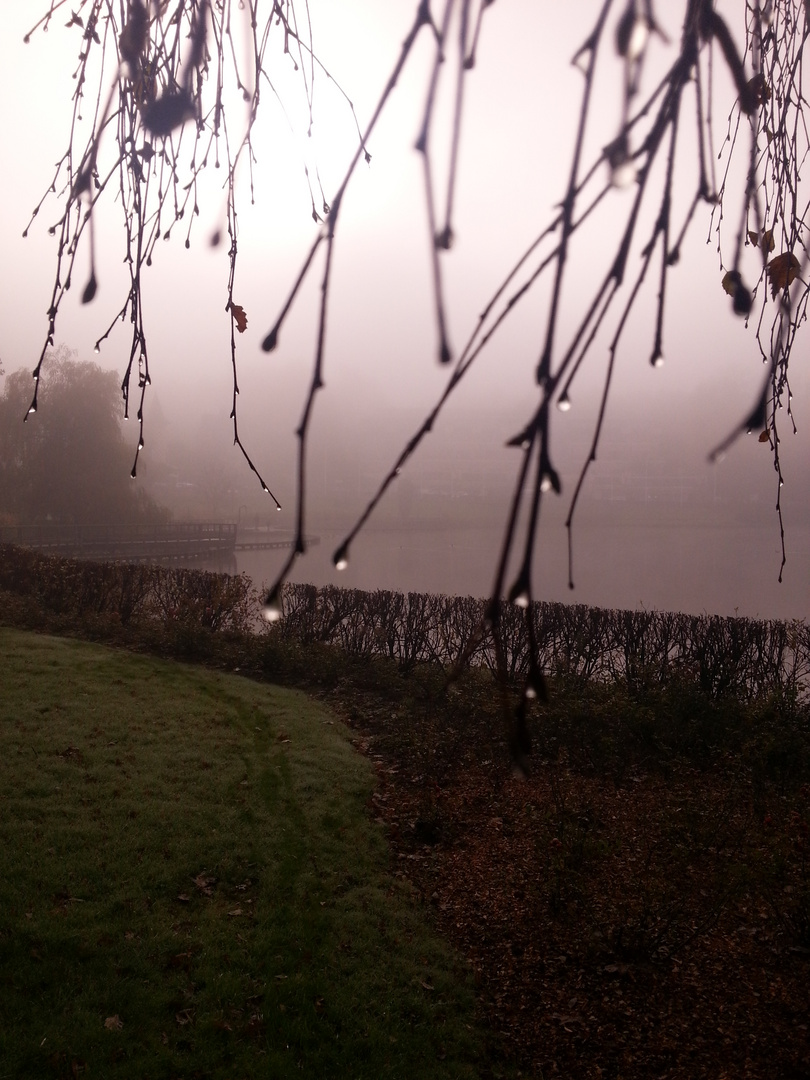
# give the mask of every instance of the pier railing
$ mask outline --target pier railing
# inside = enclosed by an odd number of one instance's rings
[[[220,559],[232,556],[235,550],[237,525],[229,523],[170,523],[166,524],[116,524],[82,525],[49,524],[0,527],[0,543],[17,545],[64,557],[94,560],[116,560],[131,562],[155,562],[194,559]]]

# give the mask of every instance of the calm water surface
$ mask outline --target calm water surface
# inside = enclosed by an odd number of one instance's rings
[[[574,537],[574,591],[568,589],[566,532],[561,526],[549,527],[539,540],[535,586],[535,598],[611,608],[639,608],[780,619],[810,618],[810,527],[790,527],[787,538],[787,561],[781,585],[778,581],[781,552],[778,530],[761,527],[636,527],[603,525],[598,527],[578,526]],[[453,529],[398,529],[369,531],[354,541],[349,567],[339,574],[331,564],[332,553],[344,536],[322,532],[320,540],[295,567],[290,580],[324,585],[330,583],[367,590],[384,589],[482,596],[490,593],[502,536],[500,525]],[[237,567],[259,585],[272,579],[283,563],[282,551],[248,551],[237,553]]]

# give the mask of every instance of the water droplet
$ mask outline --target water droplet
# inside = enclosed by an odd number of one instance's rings
[[[29,407],[28,412],[29,414],[36,413],[37,409],[37,407],[35,403],[34,403]]]
[[[551,490],[553,486],[552,480],[548,474],[544,474],[541,480],[540,488],[541,492],[547,492]]]
[[[651,356],[651,364],[654,368],[659,369],[664,366],[664,358],[660,352]]]
[[[637,172],[635,164],[631,158],[627,158],[616,162],[612,165],[611,174],[611,182],[613,186],[619,189],[623,189],[628,187],[635,182],[637,176]]]
[[[100,343],[97,342],[94,347],[94,351],[95,355],[100,353]]]
[[[348,565],[348,547],[343,544],[335,553],[333,557],[333,565],[338,571],[342,571],[346,569]]]
[[[529,607],[530,599],[528,590],[524,589],[512,598],[512,601],[516,607],[525,609]]]
[[[282,508],[280,504],[276,504],[276,508],[277,512],[281,512]]]
[[[265,598],[262,610],[263,618],[269,623],[277,622],[282,618],[281,598],[280,589],[274,588]]]
[[[138,444],[138,450],[142,450],[144,447],[144,442],[143,438],[140,438]]]
[[[639,59],[643,52],[649,39],[649,25],[646,19],[642,17],[637,17],[633,22],[628,39],[626,51],[625,55],[628,60],[633,61]]]
[[[524,695],[526,698],[532,700],[537,698],[537,693],[534,687],[530,683],[525,688]]]
[[[81,298],[81,303],[86,304],[91,303],[95,296],[97,291],[97,283],[95,275],[92,271],[90,277],[86,285]]]
[[[571,402],[567,394],[565,393],[557,400],[557,407],[561,412],[565,412],[570,411],[571,407]]]

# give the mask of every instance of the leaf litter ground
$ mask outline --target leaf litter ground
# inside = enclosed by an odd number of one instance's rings
[[[565,732],[559,718],[547,718],[548,730],[539,732],[533,770],[528,779],[515,779],[506,768],[506,740],[498,740],[499,717],[479,699],[476,712],[425,710],[420,725],[413,712],[342,687],[332,702],[355,728],[357,749],[373,758],[379,782],[370,808],[386,824],[398,874],[412,882],[441,932],[460,950],[473,970],[481,1011],[500,1040],[492,1065],[500,1058],[534,1077],[691,1080],[695,1077],[810,1078],[810,888],[807,846],[810,794],[806,780],[807,720],[794,720],[804,734],[786,761],[784,732],[730,752],[704,745],[700,753],[661,754],[638,738],[601,757],[583,744],[583,730]]]

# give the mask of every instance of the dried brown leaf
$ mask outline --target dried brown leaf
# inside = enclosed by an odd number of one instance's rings
[[[758,73],[751,79],[747,83],[750,99],[758,105],[762,104],[770,100],[771,94],[770,86],[762,73]]]
[[[116,1014],[105,1019],[104,1025],[107,1030],[121,1030],[123,1027],[123,1023],[118,1015]]]
[[[798,258],[791,252],[785,252],[771,260],[766,267],[771,283],[772,296],[775,297],[778,292],[788,287],[796,277],[800,266]]]
[[[729,296],[734,296],[740,281],[740,277],[739,272],[731,270],[724,275],[721,283],[724,290]]]
[[[201,893],[206,896],[213,896],[213,886],[216,882],[216,878],[201,872],[193,880],[194,884]]]
[[[248,320],[245,312],[242,306],[231,302],[230,307],[231,313],[239,333],[244,333],[247,328]]]

